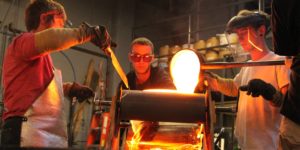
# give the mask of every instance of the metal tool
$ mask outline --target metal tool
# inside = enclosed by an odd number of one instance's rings
[[[112,47],[108,47],[106,50],[109,54],[112,60],[112,63],[117,72],[121,79],[124,83],[127,88],[129,88],[128,81],[128,80],[125,73],[124,72],[115,55],[111,48]]]
[[[104,49],[102,49],[107,55],[111,57],[112,61],[112,63],[116,71],[120,77],[121,79],[124,83],[127,89],[128,87],[129,89],[128,82],[126,75],[123,70],[116,57],[112,49],[110,48],[112,47],[116,47],[116,43],[115,43],[112,41],[110,41],[110,45],[108,45],[108,47]],[[108,34],[106,31],[101,31],[100,26],[98,26],[95,28],[94,29],[99,39],[100,37],[101,39],[102,32],[106,32],[103,34],[107,34],[106,36],[110,36]],[[86,22],[83,22],[83,24],[90,28],[94,28],[91,25]]]
[[[202,63],[201,61],[201,68],[202,70],[217,69],[236,68],[241,67],[264,66],[268,66],[279,65],[285,65],[285,61],[283,60],[278,60],[276,61],[261,61],[243,62],[232,62],[230,63],[226,62],[222,62],[206,63]]]

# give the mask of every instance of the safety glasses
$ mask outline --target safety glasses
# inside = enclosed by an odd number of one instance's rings
[[[131,53],[129,55],[132,61],[136,62],[140,62],[142,60],[145,62],[151,62],[153,58],[153,55],[143,55]]]

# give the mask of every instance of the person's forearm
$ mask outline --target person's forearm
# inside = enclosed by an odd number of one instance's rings
[[[228,96],[230,96],[234,97],[238,96],[238,88],[235,84],[233,80],[234,79],[229,79],[219,78],[217,82],[218,82],[218,91]]]
[[[75,45],[88,41],[92,38],[92,35],[87,35],[82,28],[50,28],[43,31],[35,33],[35,46],[39,52],[41,54],[48,53],[54,51],[62,50],[67,49]]]

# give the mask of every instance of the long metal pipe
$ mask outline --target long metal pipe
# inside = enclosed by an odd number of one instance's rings
[[[4,34],[2,35],[2,45],[1,45],[1,49],[0,49],[0,88],[2,88],[2,64],[3,64],[4,55],[5,55],[6,44],[7,44],[7,37],[6,34]],[[4,28],[3,28],[3,33],[7,33],[7,31],[8,29],[7,29],[7,26],[4,26]],[[0,92],[3,91],[0,89]],[[2,95],[2,93],[0,93]],[[1,98],[0,101],[1,101]]]
[[[190,13],[188,20],[188,25],[189,23],[188,28],[188,41],[187,44],[188,42],[188,46],[190,49],[191,39],[191,15]]]
[[[265,5],[264,0],[259,0],[258,4],[259,8],[259,11],[264,11],[265,7],[264,3]]]
[[[15,34],[11,33],[6,32],[8,31],[0,30],[0,34],[2,34],[8,36],[15,36]]]
[[[260,66],[264,66],[281,65],[285,65],[285,64],[284,60],[279,60],[277,61],[268,61],[246,62],[230,62],[232,63],[224,62],[207,63],[201,63],[201,69],[206,70],[219,69],[234,68],[245,67]]]
[[[5,50],[7,42],[7,37],[4,33],[2,36],[2,40],[0,52],[0,120],[1,118],[0,123],[1,127],[2,125],[2,115],[4,110],[3,97],[3,92],[2,77],[2,71],[3,61],[5,53]],[[7,26],[4,26],[4,28],[3,32],[6,33],[7,33]]]

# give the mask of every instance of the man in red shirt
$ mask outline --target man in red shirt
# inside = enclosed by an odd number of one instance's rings
[[[63,107],[63,94],[71,98],[76,97],[80,100],[88,98],[95,94],[88,88],[75,83],[71,84],[62,84],[60,71],[54,68],[51,58],[49,54],[53,52],[64,50],[72,46],[91,41],[97,46],[105,50],[110,44],[110,37],[106,30],[103,26],[99,26],[91,27],[85,24],[82,25],[78,28],[63,28],[66,18],[66,14],[63,6],[55,1],[49,0],[37,0],[28,5],[25,16],[25,22],[28,32],[21,34],[14,39],[7,49],[3,64],[4,98],[4,111],[3,118],[4,122],[1,139],[2,146],[59,147],[67,147],[66,118]]]

